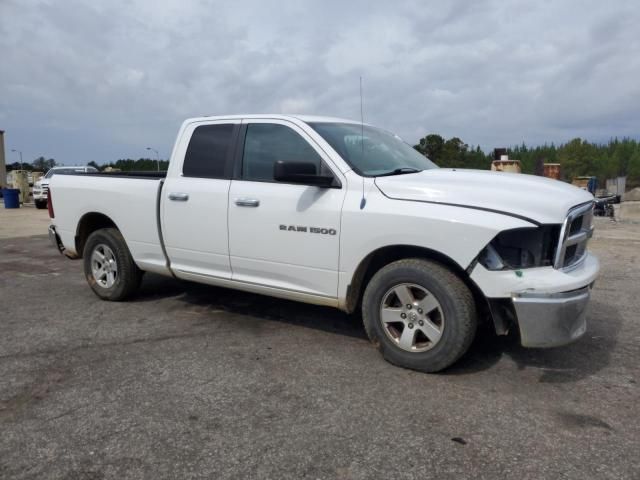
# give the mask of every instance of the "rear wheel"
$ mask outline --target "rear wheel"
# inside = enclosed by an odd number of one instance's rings
[[[426,372],[437,372],[450,366],[466,352],[475,336],[477,320],[473,296],[462,280],[441,264],[423,259],[404,259],[392,263],[384,267],[373,276],[365,291],[362,305],[364,326],[369,337],[387,360],[396,365]]]
[[[35,202],[34,202],[37,209],[46,209],[47,207],[47,201],[45,200],[35,200]]]
[[[84,273],[90,286],[96,295],[105,300],[118,301],[127,299],[136,292],[140,284],[143,272],[137,267],[120,232],[114,228],[107,228],[98,230],[90,235],[86,242],[83,253]]]

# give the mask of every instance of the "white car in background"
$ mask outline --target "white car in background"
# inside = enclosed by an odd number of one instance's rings
[[[33,197],[36,208],[43,209],[47,207],[48,189],[50,180],[53,175],[61,173],[96,173],[99,171],[95,168],[90,166],[62,166],[51,168],[43,177],[34,184],[33,189]]]

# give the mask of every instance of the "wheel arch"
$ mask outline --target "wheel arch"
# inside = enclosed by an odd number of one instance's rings
[[[362,259],[355,270],[347,290],[344,310],[350,313],[354,312],[360,304],[365,289],[370,280],[377,271],[392,262],[407,258],[422,258],[440,263],[451,271],[462,280],[472,293],[481,317],[492,316],[487,299],[481,290],[470,277],[467,271],[454,260],[445,254],[429,248],[412,245],[404,245],[400,244],[381,247],[371,252]]]
[[[89,236],[94,232],[100,229],[107,228],[112,228],[119,229],[115,222],[105,214],[97,212],[88,212],[82,216],[77,226],[75,240],[76,252],[79,258],[82,258],[84,247]]]

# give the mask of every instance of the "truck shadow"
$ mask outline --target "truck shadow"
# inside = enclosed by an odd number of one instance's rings
[[[538,381],[544,383],[561,383],[574,382],[593,375],[610,363],[611,353],[615,347],[622,320],[617,310],[610,305],[592,301],[590,308],[588,331],[584,337],[571,345],[549,349],[531,349],[521,347],[516,334],[503,337],[496,336],[490,325],[482,325],[469,351],[455,364],[440,375],[461,375],[477,373],[494,368],[502,359],[511,359],[521,371],[533,369],[540,372]],[[171,299],[178,302],[177,309],[196,309],[206,318],[213,318],[216,311],[230,314],[228,320],[223,316],[221,321],[241,322],[248,318],[247,328],[255,329],[257,322],[279,322],[368,341],[359,314],[348,315],[333,308],[317,306],[239,291],[172,279],[151,274],[146,274],[140,293],[133,301],[138,302],[149,302]],[[221,317],[215,314],[216,319],[220,322]]]
[[[275,321],[361,339],[367,340],[360,316],[346,314],[336,309],[286,300],[235,290],[178,280],[151,274],[146,274],[138,296],[132,301],[137,302],[150,302],[172,297],[183,305],[179,308],[194,309],[204,314],[223,311],[230,314],[229,322],[242,322],[239,316],[251,318],[251,326],[246,327],[254,329],[256,322],[268,322]]]

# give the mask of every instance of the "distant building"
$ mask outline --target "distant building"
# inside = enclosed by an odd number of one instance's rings
[[[544,177],[560,180],[561,176],[561,163],[544,163]]]
[[[494,148],[494,160],[492,161],[491,168],[492,171],[498,171],[516,173],[521,173],[521,165],[519,160],[509,159],[508,154],[506,148]]]
[[[573,178],[572,185],[576,186],[585,190],[586,190],[595,195],[597,187],[597,178],[594,176],[578,176]]]
[[[619,176],[619,177],[608,179],[606,181],[606,192],[611,193],[617,195],[623,195],[626,190],[626,176]]]

